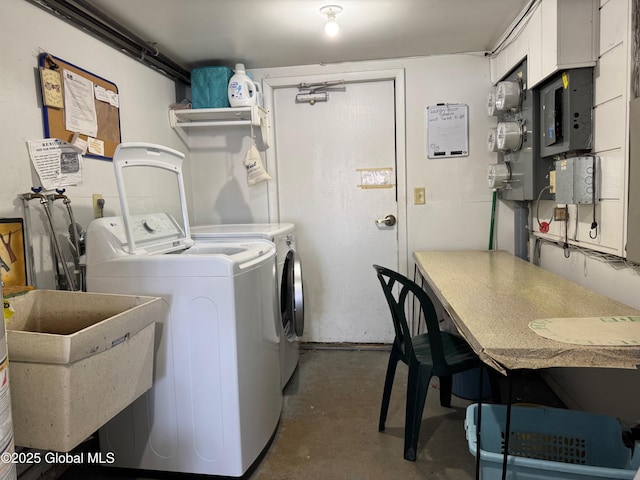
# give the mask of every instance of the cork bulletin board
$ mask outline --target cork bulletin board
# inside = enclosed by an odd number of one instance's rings
[[[52,86],[48,81],[46,87],[44,77],[42,86],[43,100],[42,109],[43,115],[44,134],[46,138],[56,138],[72,143],[75,134],[81,139],[98,146],[99,153],[93,153],[90,149],[84,157],[112,160],[116,149],[121,140],[120,119],[118,100],[118,88],[114,83],[47,53],[41,53],[39,57],[39,66],[44,73],[57,72],[62,76],[67,72],[74,74],[81,78],[92,82],[96,93],[93,98],[97,122],[97,133],[94,137],[68,129],[65,120],[65,106],[62,100],[61,92],[63,81],[54,86],[54,95],[57,89],[59,103],[47,96]],[[105,101],[106,96],[115,100]],[[98,92],[103,92],[99,96]]]

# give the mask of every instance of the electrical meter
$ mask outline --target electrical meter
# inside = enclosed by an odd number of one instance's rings
[[[487,179],[489,188],[496,190],[497,189],[501,189],[507,186],[511,179],[511,174],[509,166],[507,163],[500,163],[496,164],[492,164],[488,165],[487,172]]]
[[[527,201],[539,199],[552,199],[551,195],[546,187],[549,183],[549,171],[553,169],[552,161],[540,159],[537,127],[540,123],[536,117],[535,98],[536,91],[527,89],[527,61],[525,60],[499,80],[495,88],[495,104],[497,111],[497,125],[495,135],[496,165],[491,167],[488,176],[492,188],[498,191],[499,199],[513,201]],[[493,140],[490,133],[486,143],[491,152]]]
[[[500,111],[506,111],[512,109],[519,109],[521,101],[522,89],[521,85],[519,81],[502,81],[497,84],[495,98],[495,106]]]
[[[488,132],[487,139],[487,148],[489,152],[498,152],[499,150],[498,146],[497,145],[497,129],[495,128],[490,128]]]
[[[499,113],[496,107],[496,102],[495,104],[496,98],[495,99],[496,95],[495,89],[488,93],[487,100],[487,112],[488,116],[497,116]]]
[[[496,136],[498,149],[506,151],[508,150],[513,152],[518,151],[522,147],[524,136],[522,123],[518,121],[509,121],[507,122],[502,122],[498,123]]]

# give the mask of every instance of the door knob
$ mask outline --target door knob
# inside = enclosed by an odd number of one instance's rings
[[[388,215],[387,215],[383,218],[376,220],[376,224],[379,226],[392,226],[396,224],[396,218],[394,215],[390,214]]]

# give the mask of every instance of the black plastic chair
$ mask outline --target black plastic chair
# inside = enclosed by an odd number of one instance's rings
[[[381,266],[373,265],[391,311],[395,332],[395,336],[388,364],[383,394],[379,423],[379,432],[384,430],[397,363],[400,360],[408,365],[408,374],[405,425],[404,458],[410,461],[416,461],[417,446],[427,392],[431,378],[436,375],[440,380],[440,404],[444,407],[451,407],[452,374],[480,367],[480,360],[465,340],[456,335],[440,331],[438,318],[431,299],[421,287],[403,275]],[[415,307],[409,303],[412,297],[416,299],[419,310],[426,322],[427,333],[411,336],[406,316],[408,311]],[[398,291],[394,293],[394,287],[397,283]]]

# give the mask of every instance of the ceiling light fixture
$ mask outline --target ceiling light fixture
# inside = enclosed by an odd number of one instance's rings
[[[319,12],[327,17],[327,22],[325,26],[325,33],[330,36],[336,36],[339,31],[339,26],[336,20],[336,16],[342,12],[343,8],[337,5],[328,5],[321,8]]]

